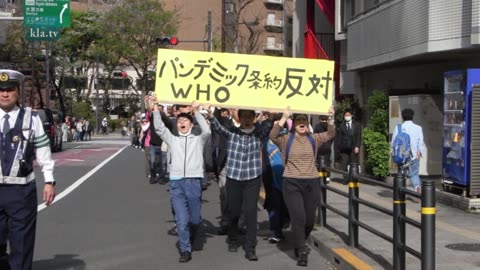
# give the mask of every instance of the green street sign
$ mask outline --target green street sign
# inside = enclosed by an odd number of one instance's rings
[[[24,27],[39,27],[41,26],[55,28],[65,28],[70,27],[70,0],[24,0],[23,4],[24,22]]]
[[[55,28],[47,27],[39,26],[41,27],[26,27],[24,28],[25,32],[25,36],[26,40],[31,41],[51,41],[58,40],[60,37],[60,30],[59,28]]]

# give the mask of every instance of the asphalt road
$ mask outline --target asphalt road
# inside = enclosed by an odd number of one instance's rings
[[[39,206],[34,266],[34,270],[54,270],[113,269],[117,270],[188,269],[227,269],[231,270],[242,269],[298,269],[288,233],[286,241],[277,245],[269,244],[264,238],[268,233],[267,213],[259,207],[258,262],[249,262],[244,257],[244,253],[240,248],[238,253],[227,253],[226,236],[217,236],[219,207],[218,188],[214,182],[203,195],[202,216],[204,220],[200,235],[194,245],[193,260],[185,264],[178,263],[177,237],[168,235],[167,231],[173,224],[169,201],[168,186],[148,184],[144,171],[144,153],[127,145],[129,141],[117,137],[111,138],[97,139],[89,143],[72,143],[67,145],[66,150],[53,154],[57,164],[55,175],[59,197],[53,205],[46,208]],[[312,251],[307,269],[334,269],[316,251]]]

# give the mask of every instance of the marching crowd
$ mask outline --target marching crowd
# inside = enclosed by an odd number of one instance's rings
[[[257,206],[261,185],[266,193],[264,206],[268,213],[272,235],[269,239],[273,244],[284,239],[283,231],[289,223],[293,234],[293,243],[298,266],[307,266],[309,250],[304,242],[314,228],[315,208],[319,202],[318,156],[330,156],[332,139],[336,142],[344,166],[357,161],[361,142],[360,124],[352,121],[352,113],[348,109],[344,113],[344,122],[336,129],[334,123],[334,108],[330,108],[327,115],[320,116],[320,123],[314,128],[310,127],[308,115],[302,114],[291,114],[288,108],[281,114],[242,109],[212,108],[208,103],[201,108],[196,100],[190,105],[177,105],[168,108],[166,113],[154,95],[147,95],[145,101],[147,110],[138,120],[134,115],[129,124],[132,134],[132,146],[144,149],[146,161],[145,171],[151,183],[169,183],[170,201],[179,240],[180,255],[179,262],[189,262],[192,258],[192,244],[201,225],[201,196],[207,179],[214,178],[220,187],[221,217],[219,234],[228,234],[228,252],[237,252],[240,244],[240,232],[239,221],[242,216],[245,230],[243,245],[246,259],[256,262]],[[35,176],[33,172],[33,156],[42,168],[45,180],[43,199],[47,206],[53,202],[55,195],[53,172],[54,163],[51,157],[49,138],[44,131],[40,117],[29,108],[21,108],[16,105],[24,78],[23,73],[7,70],[0,70],[0,139],[4,144],[12,146],[1,153],[3,182],[1,186],[0,215],[0,264],[5,263],[7,237],[10,245],[9,263],[12,269],[31,269],[35,236],[35,227],[37,208]],[[392,158],[412,181],[415,191],[420,192],[419,163],[426,150],[421,127],[413,123],[414,111],[407,108],[402,111],[403,123],[396,126],[392,139]],[[63,127],[67,142],[69,135],[76,140],[88,140],[93,129],[87,120],[67,117]],[[102,130],[106,133],[107,122],[105,118],[102,122]]]
[[[201,193],[207,188],[210,178],[218,183],[221,215],[219,235],[227,235],[228,252],[237,252],[240,245],[240,234],[244,234],[243,247],[246,259],[253,261],[259,260],[255,251],[257,243],[257,204],[261,188],[265,191],[264,207],[268,213],[271,234],[267,239],[272,243],[277,243],[285,239],[283,232],[289,226],[293,233],[293,244],[298,266],[307,266],[309,250],[305,242],[314,228],[315,210],[319,202],[320,183],[318,173],[321,157],[325,160],[327,166],[331,166],[332,143],[335,143],[340,169],[347,170],[350,164],[357,163],[361,144],[361,125],[353,120],[352,110],[346,109],[343,113],[343,122],[335,128],[333,106],[329,109],[328,114],[319,116],[319,123],[312,128],[307,114],[291,114],[289,107],[282,113],[265,112],[242,109],[213,108],[208,103],[201,106],[195,101],[190,105],[175,105],[164,108],[152,94],[144,97],[146,112],[132,117],[128,124],[133,147],[142,149],[145,154],[145,174],[151,183],[169,184],[170,200],[176,226],[168,232],[178,235],[180,252],[179,262],[189,262],[192,258],[192,245],[201,223]],[[424,150],[423,135],[421,128],[413,123],[413,110],[407,109],[402,112],[405,130],[419,147],[409,148],[406,154],[414,158],[402,168],[413,181],[414,188],[418,191],[418,168],[409,164],[417,164]],[[409,125],[416,127],[415,133],[408,130]],[[392,141],[392,150],[395,151],[395,141]]]
[[[253,110],[214,108],[207,104],[202,107],[195,101],[190,105],[176,105],[166,108],[157,102],[155,96],[145,96],[146,112],[131,118],[128,125],[131,135],[133,147],[143,149],[146,161],[145,173],[151,183],[169,184],[172,211],[176,225],[175,231],[179,238],[180,262],[187,262],[191,260],[192,245],[201,223],[201,192],[206,188],[209,178],[218,183],[220,191],[220,211],[221,215],[219,235],[228,235],[228,252],[237,252],[240,242],[239,234],[245,233],[243,244],[246,259],[253,261],[258,260],[255,250],[257,243],[257,203],[262,185],[266,194],[264,205],[269,214],[271,235],[268,239],[272,244],[284,240],[283,230],[290,224],[294,235],[294,244],[298,266],[307,266],[309,250],[304,242],[314,228],[315,207],[318,202],[318,180],[317,157],[318,149],[324,144],[329,145],[335,136],[332,106],[316,129],[323,132],[313,133],[306,114],[291,114],[288,108],[283,113],[257,112]],[[280,157],[280,161],[274,161],[274,156]],[[241,218],[243,226],[238,225]]]

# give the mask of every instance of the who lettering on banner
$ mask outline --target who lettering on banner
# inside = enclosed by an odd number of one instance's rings
[[[279,57],[225,53],[188,51],[167,49],[159,49],[158,54],[155,89],[159,102],[167,103],[190,104],[192,100],[197,100],[201,103],[207,103],[222,107],[240,108],[260,110],[282,111],[289,105],[292,112],[299,112],[317,114],[326,114],[332,102],[334,87],[333,79],[334,71],[334,62],[329,60]]]

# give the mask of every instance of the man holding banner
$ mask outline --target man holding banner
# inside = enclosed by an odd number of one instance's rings
[[[282,111],[285,107],[290,106],[291,111],[316,114],[325,114],[332,103],[334,88],[333,78],[334,70],[334,62],[320,59],[287,58],[253,55],[159,49],[157,58],[156,85],[156,93],[159,98],[158,102],[187,104],[191,100],[197,100],[201,103],[212,104],[222,107],[239,108],[240,126],[227,130],[214,118],[209,106],[205,108],[209,112],[212,128],[224,135],[228,142],[226,169],[227,176],[226,191],[230,222],[228,229],[229,251],[236,252],[238,247],[238,219],[244,202],[244,214],[246,221],[245,257],[252,261],[258,260],[256,255],[257,203],[261,184],[262,164],[260,152],[263,139],[267,137],[272,125],[254,124],[256,110]]]
[[[209,105],[205,108],[209,113],[209,118],[211,122],[212,128],[227,138],[228,144],[226,166],[227,179],[226,186],[226,195],[229,215],[228,238],[228,252],[237,252],[238,246],[238,222],[242,210],[245,217],[246,226],[245,245],[245,257],[251,261],[257,261],[258,259],[255,252],[257,231],[257,204],[261,185],[262,167],[262,162],[260,153],[261,149],[261,143],[265,137],[267,137],[271,126],[255,123],[255,111],[251,110],[239,110],[238,113],[240,124],[240,128],[234,127],[228,130],[214,117]]]
[[[151,100],[154,105],[153,119],[155,126],[155,131],[160,137],[170,148],[172,158],[170,172],[170,193],[171,201],[174,211],[176,224],[179,240],[180,255],[179,262],[185,263],[191,260],[192,244],[196,233],[201,223],[201,181],[204,176],[204,166],[203,153],[206,142],[211,133],[208,125],[203,115],[198,112],[198,102],[192,102],[193,116],[187,113],[180,113],[176,119],[177,135],[173,134],[168,129],[162,119],[159,111],[159,107],[155,97],[151,97]],[[202,132],[198,136],[192,133],[194,118],[196,119]]]

